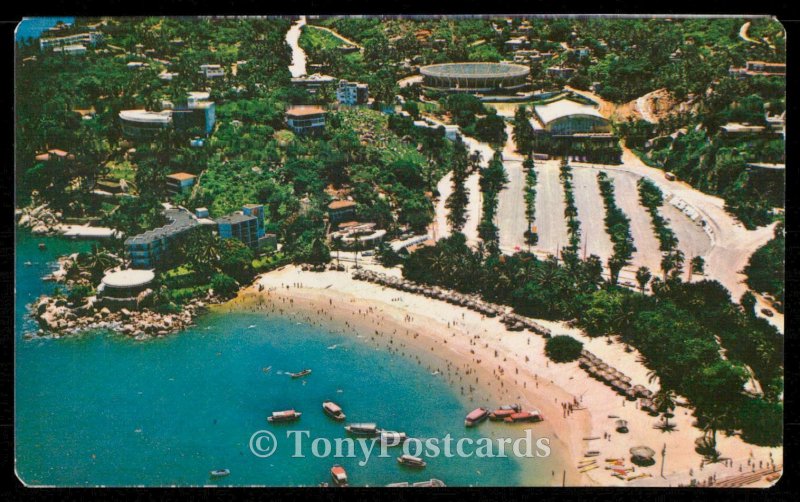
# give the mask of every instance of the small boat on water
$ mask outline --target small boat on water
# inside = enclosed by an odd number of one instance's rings
[[[506,405],[502,406],[495,410],[489,415],[489,419],[493,421],[501,421],[515,413],[521,412],[521,406],[517,404],[515,405]]]
[[[30,261],[25,261],[24,264],[26,266],[32,266],[32,262]]]
[[[409,467],[416,468],[424,468],[427,464],[422,458],[404,454],[400,456],[397,460],[399,464]]]
[[[504,422],[508,423],[531,422],[538,422],[543,420],[541,413],[537,410],[532,410],[530,411],[525,411],[512,414],[504,419]]]
[[[338,486],[347,486],[348,482],[346,470],[342,466],[338,465],[334,465],[331,469],[331,476],[334,482]]]
[[[408,439],[406,433],[402,432],[390,431],[383,430],[380,434],[380,439],[381,443],[387,446],[398,446],[405,442]]]
[[[41,250],[45,250],[46,248],[46,246],[44,242],[40,242],[38,245],[38,248]]]
[[[229,475],[231,470],[227,469],[216,469],[218,470],[214,470],[210,471],[210,475],[212,478],[216,478],[225,477]]]
[[[292,377],[290,378],[294,378],[294,379],[303,377],[308,375],[313,371],[310,369],[305,369],[301,371],[296,373],[287,373]]]
[[[483,407],[479,407],[468,414],[465,419],[465,427],[472,427],[482,422],[488,418],[489,414],[489,410]]]
[[[324,411],[327,415],[335,420],[340,421],[344,421],[346,417],[342,410],[340,406],[335,403],[331,401],[325,401],[322,405]]]
[[[272,412],[271,416],[267,417],[267,420],[272,423],[283,422],[289,422],[294,421],[300,418],[302,414],[301,412],[298,412],[293,409],[289,410]]]
[[[402,482],[392,483],[385,486],[387,487],[445,487],[446,485],[440,480],[433,478],[429,480],[411,483],[407,482]]]
[[[270,366],[262,368],[262,371],[265,373],[269,373],[271,371],[272,367],[273,366]]]
[[[348,433],[358,436],[371,437],[376,437],[381,433],[381,429],[379,429],[375,423],[355,423],[344,427]]]

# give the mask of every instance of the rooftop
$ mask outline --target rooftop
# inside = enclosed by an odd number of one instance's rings
[[[356,207],[356,203],[352,201],[342,200],[338,200],[330,203],[328,206],[329,209],[334,210],[352,207]]]
[[[232,224],[237,224],[242,223],[246,221],[255,220],[256,218],[255,216],[251,216],[239,213],[234,213],[229,215],[227,215],[214,220],[219,224],[225,224],[223,223]]]
[[[103,277],[102,282],[106,287],[117,288],[122,288],[142,286],[152,281],[155,277],[154,273],[149,270],[143,270],[129,269],[120,271],[108,273]]]
[[[174,173],[166,176],[168,178],[180,181],[188,180],[197,178],[196,177],[196,176],[188,173],[182,172],[177,172],[179,173]]]
[[[172,208],[163,210],[164,216],[170,221],[168,224],[142,233],[135,236],[130,237],[125,240],[125,245],[138,244],[148,244],[154,241],[180,233],[198,225],[198,221],[187,211],[183,209]]]
[[[564,117],[577,115],[597,117],[605,120],[605,117],[593,106],[581,103],[568,98],[563,98],[547,104],[534,106],[535,112],[545,125],[553,121]]]
[[[167,110],[160,112],[149,111],[142,109],[138,109],[136,110],[124,110],[119,112],[119,118],[123,120],[131,122],[150,123],[157,123],[168,124],[171,120],[171,111]]]
[[[286,115],[293,116],[304,116],[322,114],[326,113],[322,107],[314,105],[308,105],[304,106],[295,106],[290,108],[286,111]]]

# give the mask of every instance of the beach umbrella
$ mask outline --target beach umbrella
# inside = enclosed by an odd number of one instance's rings
[[[652,460],[652,458],[655,454],[655,452],[652,448],[645,446],[637,446],[635,447],[631,447],[629,451],[634,458],[637,459],[646,461],[648,460]]]
[[[630,384],[631,380],[631,379],[629,376],[623,375],[620,378],[620,380],[629,384]]]
[[[628,423],[626,420],[620,419],[615,422],[615,427],[617,432],[622,433],[627,433],[628,431]]]
[[[627,389],[625,392],[626,398],[631,401],[634,401],[636,398],[636,392],[632,389]]]

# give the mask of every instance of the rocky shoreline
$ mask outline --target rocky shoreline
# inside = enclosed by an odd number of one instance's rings
[[[57,338],[96,329],[107,329],[138,340],[145,340],[157,337],[162,337],[183,330],[192,325],[195,317],[208,309],[208,305],[218,300],[211,295],[204,300],[195,299],[183,306],[180,313],[163,314],[146,309],[139,311],[124,309],[112,311],[106,307],[98,307],[91,301],[81,306],[72,306],[63,298],[43,296],[32,304],[32,316],[39,324],[36,336],[50,336]]]

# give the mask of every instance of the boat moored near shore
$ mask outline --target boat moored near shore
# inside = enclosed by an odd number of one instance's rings
[[[298,420],[301,416],[303,414],[292,409],[291,410],[277,411],[272,413],[267,419],[270,423],[286,422],[290,422]]]
[[[229,475],[231,470],[227,469],[216,469],[218,470],[214,470],[210,471],[210,475],[212,478],[216,478],[225,477]]]
[[[508,423],[529,422],[539,422],[543,420],[541,413],[537,410],[532,410],[530,411],[525,411],[512,414],[504,419],[504,422]]]
[[[444,487],[446,486],[444,482],[437,479],[433,478],[425,481],[411,483],[405,482],[390,483],[385,487]]]
[[[498,408],[489,414],[489,419],[493,421],[501,421],[515,413],[521,412],[521,407],[518,403],[514,405],[505,405]]]
[[[465,419],[465,427],[472,427],[482,422],[488,418],[489,414],[488,409],[483,407],[479,407],[468,414]]]

